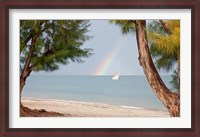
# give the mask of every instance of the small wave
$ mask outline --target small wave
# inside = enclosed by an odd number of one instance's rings
[[[140,107],[127,106],[120,106],[124,108],[125,108],[138,109],[144,109]]]

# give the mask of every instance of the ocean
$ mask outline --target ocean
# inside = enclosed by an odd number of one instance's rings
[[[137,107],[151,109],[167,110],[164,106],[159,100],[154,93],[148,83],[145,76],[120,76],[119,80],[112,80],[112,76],[44,76],[40,76],[31,76],[27,78],[26,84],[23,90],[22,97],[28,97],[44,99],[56,99],[72,101],[90,102],[101,103],[131,107]],[[162,76],[163,81],[164,81],[168,88],[172,88],[169,82],[172,78],[169,76]]]

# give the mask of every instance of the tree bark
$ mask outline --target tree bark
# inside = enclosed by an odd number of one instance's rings
[[[24,85],[25,87],[26,80],[30,74],[34,69],[35,68],[35,64],[32,64],[31,66],[31,59],[35,45],[35,43],[40,34],[48,28],[48,26],[47,26],[41,30],[41,27],[40,26],[47,21],[35,21],[35,27],[31,32],[30,34],[25,41],[26,45],[31,39],[31,45],[29,51],[28,56],[25,63],[24,67],[20,76],[20,104],[22,108],[23,106],[21,100],[22,92]],[[36,31],[35,29],[36,27]]]
[[[21,100],[23,87],[25,86],[26,80],[27,78],[30,74],[34,68],[35,67],[30,67],[31,59],[33,52],[36,40],[37,40],[37,35],[35,36],[33,36],[31,42],[30,50],[23,69],[22,72],[22,74],[20,76],[20,107],[23,107]]]
[[[20,77],[20,105],[23,106],[21,100],[23,87],[25,86],[26,80],[34,68],[35,67],[30,67],[26,68],[23,72]]]
[[[139,56],[139,62],[142,67],[148,81],[151,87],[156,95],[161,101],[168,110],[170,114],[170,116],[176,117],[180,116],[180,94],[177,94],[170,91],[165,85],[157,71],[154,64],[149,51],[147,38],[146,31],[146,21],[144,20],[137,20],[135,21],[136,31],[136,35],[138,48]]]
[[[169,28],[163,20],[159,20],[162,25],[164,29],[168,34],[172,34],[171,30]]]

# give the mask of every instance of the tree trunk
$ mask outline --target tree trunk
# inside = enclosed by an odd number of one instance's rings
[[[20,106],[22,106],[22,101],[21,100],[22,94],[22,90],[25,84],[25,79],[24,78],[20,78]]]
[[[144,20],[137,20],[135,21],[136,31],[136,35],[138,48],[139,56],[139,62],[142,67],[148,81],[151,87],[156,95],[161,101],[168,110],[170,114],[170,116],[176,117],[180,116],[180,94],[177,94],[170,91],[165,85],[157,71],[153,62],[149,51],[147,38],[146,33],[146,21]]]
[[[168,34],[172,34],[171,30],[169,28],[163,20],[159,20],[162,25],[164,29]]]
[[[20,76],[20,107],[24,107],[23,106],[21,99],[23,87],[25,86],[25,83],[27,78],[35,67],[34,65],[30,66],[31,59],[33,51],[37,37],[38,36],[34,36],[32,39],[29,53],[25,63],[24,67],[22,71],[22,74]]]
[[[21,100],[23,87],[25,86],[26,80],[32,71],[30,68],[27,70],[23,70],[25,71],[21,74],[20,79],[20,105],[22,108],[23,104],[22,106],[22,101]]]

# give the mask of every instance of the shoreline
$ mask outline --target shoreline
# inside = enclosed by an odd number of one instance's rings
[[[62,100],[54,99],[44,99],[28,97],[22,97],[22,104],[26,107],[30,108],[31,109],[38,109],[36,110],[44,109],[47,111],[51,111],[63,114],[66,117],[116,117],[169,117],[169,113],[167,111],[155,109],[149,109],[131,106],[117,105],[108,104],[102,103],[89,102],[75,101]]]

